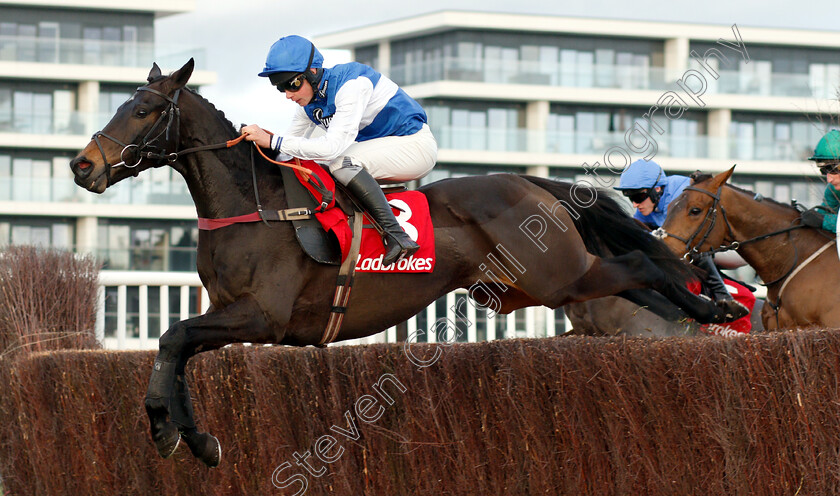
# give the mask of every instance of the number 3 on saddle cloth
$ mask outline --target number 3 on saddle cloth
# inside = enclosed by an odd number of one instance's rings
[[[735,300],[743,304],[750,310],[750,314],[732,322],[724,324],[705,324],[699,326],[702,332],[713,335],[732,336],[740,334],[748,334],[752,329],[751,315],[755,305],[756,297],[749,288],[729,278],[724,276],[724,282],[727,290]],[[690,282],[687,286],[692,293],[699,295],[702,291],[701,283],[695,280]]]
[[[399,224],[410,237],[421,246],[413,256],[383,267],[384,246],[382,238],[366,216],[359,255],[355,268],[356,272],[395,273],[424,273],[433,271],[435,263],[435,255],[434,232],[426,196],[418,191],[405,191],[385,195]],[[325,211],[315,213],[316,218],[325,230],[335,235],[341,248],[341,260],[345,260],[349,252],[353,234],[346,213],[335,204],[335,184],[333,178],[322,166],[310,161],[301,161],[301,165],[313,171],[318,177],[328,191],[332,192],[332,197]],[[319,205],[325,195],[309,181],[305,180],[300,171],[295,170],[294,174]]]

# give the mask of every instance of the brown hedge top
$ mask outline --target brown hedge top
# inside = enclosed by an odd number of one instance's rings
[[[154,352],[72,351],[17,355],[0,360],[0,472],[9,495],[268,495],[272,494],[401,495],[485,495],[578,494],[615,495],[752,494],[839,494],[840,482],[840,332],[809,330],[734,338],[607,339],[582,337],[499,341],[443,347],[438,361],[420,370],[398,345],[293,349],[282,347],[234,347],[200,356],[191,362],[190,375],[199,426],[219,437],[225,453],[220,468],[206,469],[182,447],[171,460],[159,460],[151,442],[142,403]],[[414,357],[432,357],[436,345],[413,345]]]

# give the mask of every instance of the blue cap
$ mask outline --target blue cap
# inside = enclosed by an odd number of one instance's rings
[[[311,68],[321,68],[324,60],[322,54],[315,48],[313,43],[301,36],[291,35],[280,39],[272,45],[267,56],[264,70],[258,76],[267,77],[271,74],[282,72],[302,73]]]
[[[665,186],[667,177],[664,171],[655,161],[640,159],[630,164],[620,177],[620,185],[614,189],[620,190],[629,189],[637,189],[652,188],[656,186]]]

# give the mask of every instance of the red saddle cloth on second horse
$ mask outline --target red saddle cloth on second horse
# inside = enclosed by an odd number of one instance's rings
[[[744,305],[750,310],[750,314],[734,321],[724,324],[705,324],[700,326],[701,330],[706,333],[712,335],[731,336],[750,333],[752,325],[751,320],[751,316],[755,305],[756,299],[755,295],[746,287],[728,278],[724,278],[724,283],[727,290],[735,300]],[[688,284],[688,288],[693,294],[701,294],[701,283],[698,281],[693,281]]]
[[[434,232],[427,199],[423,193],[416,191],[406,191],[386,195],[397,220],[408,235],[421,246],[413,256],[388,266],[383,266],[384,246],[382,238],[366,217],[363,231],[359,257],[356,264],[356,272],[397,273],[424,273],[433,271],[435,262]],[[341,246],[342,262],[347,258],[352,240],[352,229],[349,224],[347,215],[332,200],[324,211],[314,214],[325,230],[333,232]],[[313,171],[327,189],[335,193],[335,184],[333,178],[323,167],[312,161],[301,161],[301,165]],[[295,170],[295,174],[301,182],[310,192],[320,205],[323,195],[309,182],[304,179],[300,171]]]

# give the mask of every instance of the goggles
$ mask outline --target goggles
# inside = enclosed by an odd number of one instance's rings
[[[302,73],[290,78],[272,77],[273,75],[268,76],[271,82],[280,92],[284,92],[288,91],[293,93],[299,91],[301,88],[305,79],[305,75]]]
[[[623,190],[622,194],[626,197],[632,202],[638,204],[643,202],[650,197],[648,189],[634,189],[632,190]]]
[[[834,163],[828,164],[818,164],[818,169],[822,175],[835,174],[840,174],[840,164]]]

